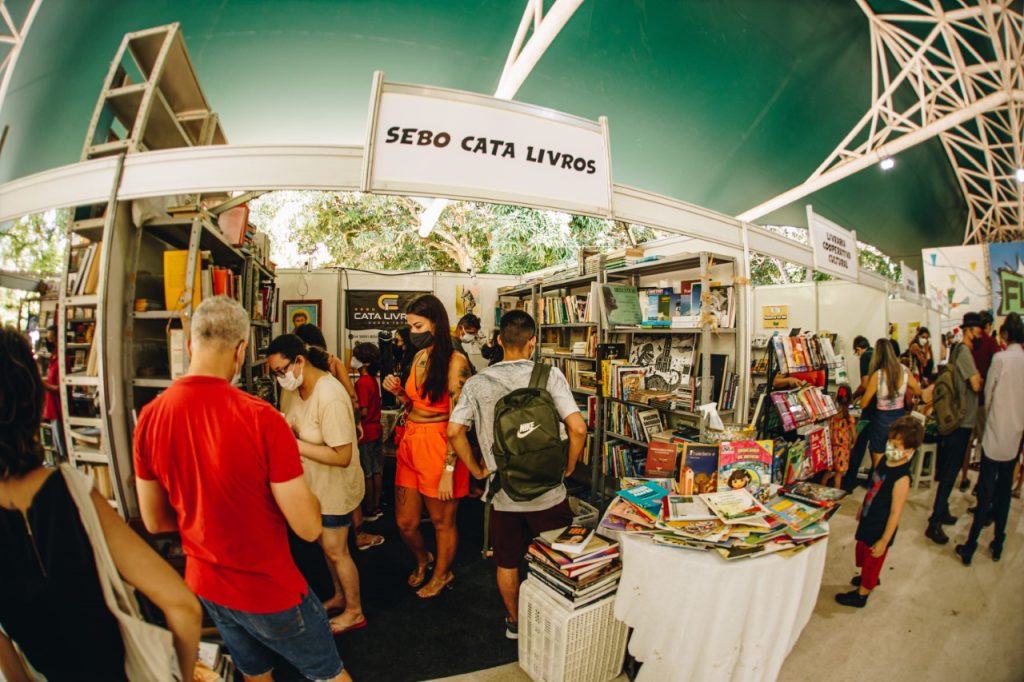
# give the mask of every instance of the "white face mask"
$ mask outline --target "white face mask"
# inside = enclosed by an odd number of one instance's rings
[[[350,367],[356,371],[364,366],[362,362],[353,356],[350,361]]]
[[[477,339],[476,335],[467,332],[462,335],[459,339],[464,343],[474,343]]]
[[[277,377],[277,380],[282,389],[289,391],[295,391],[303,384],[303,376],[301,372],[296,376],[289,372],[287,372],[283,375]]]
[[[904,458],[905,454],[903,450],[896,447],[890,442],[887,441],[885,455],[886,459],[891,462],[900,460]]]

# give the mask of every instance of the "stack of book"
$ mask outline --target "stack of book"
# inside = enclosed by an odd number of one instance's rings
[[[572,609],[577,609],[612,594],[616,591],[621,571],[621,563],[618,543],[610,541],[596,535],[592,529],[576,525],[541,533],[529,547],[527,558],[528,566],[528,579],[537,582]]]
[[[568,295],[560,297],[556,296],[547,296],[540,300],[539,318],[540,324],[571,324],[589,322],[590,308],[588,304],[589,296]]]
[[[628,247],[615,250],[604,255],[605,270],[613,270],[635,264],[644,258],[644,249],[641,247]]]
[[[794,430],[802,426],[825,420],[837,414],[837,408],[831,396],[814,386],[805,387],[788,391],[776,391],[771,393],[771,399],[779,413],[784,429],[788,431]]]
[[[616,478],[642,476],[646,460],[646,449],[638,446],[617,442],[612,439],[605,441],[603,445],[602,472],[607,476],[611,476]]]
[[[654,434],[659,433],[665,429],[659,411],[655,409],[643,409],[614,402],[610,407],[608,415],[608,428],[612,433],[636,440],[647,442],[651,440]]]

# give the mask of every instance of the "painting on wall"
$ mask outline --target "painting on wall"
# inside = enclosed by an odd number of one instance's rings
[[[456,285],[456,312],[457,318],[467,314],[480,314],[479,310],[480,292],[479,285],[472,284],[468,285]]]
[[[1024,315],[1024,242],[1010,242],[989,244],[989,262],[992,296],[992,307],[997,317],[1003,317],[1014,311]]]
[[[292,300],[283,302],[283,321],[288,333],[293,333],[296,327],[306,323],[321,327],[322,300]]]
[[[984,245],[959,246],[922,249],[922,255],[926,292],[928,296],[947,303],[950,308],[950,321],[957,320],[966,312],[992,309],[992,298],[987,263],[987,251]]]

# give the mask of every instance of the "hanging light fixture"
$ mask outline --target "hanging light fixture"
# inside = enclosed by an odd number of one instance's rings
[[[1018,183],[1024,183],[1024,168],[1017,168],[1015,172],[1015,178]]]
[[[887,171],[893,168],[895,164],[894,160],[890,157],[886,157],[881,160],[880,165],[881,170]]]

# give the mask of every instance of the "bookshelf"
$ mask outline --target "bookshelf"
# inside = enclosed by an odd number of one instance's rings
[[[699,388],[691,400],[696,405],[718,400],[712,377],[714,356],[720,362],[725,357],[723,371],[733,375],[731,382],[733,408],[719,411],[726,421],[745,421],[746,411],[738,408],[747,397],[742,384],[747,378],[746,368],[737,367],[745,317],[746,292],[733,284],[738,274],[734,260],[717,254],[702,252],[632,262],[628,259],[623,267],[608,269],[604,256],[594,257],[576,271],[532,281],[499,291],[499,300],[531,312],[538,321],[538,344],[537,359],[558,366],[568,377],[573,367],[582,365],[594,372],[596,393],[584,393],[574,386],[578,401],[587,400],[580,412],[595,415],[589,422],[593,441],[588,445],[587,470],[594,503],[602,500],[621,466],[610,460],[623,457],[622,446],[647,449],[647,434],[623,428],[623,414],[656,411],[665,430],[686,427],[695,432],[703,427],[699,412],[664,404],[626,400],[610,389],[602,375],[602,349],[621,343],[625,359],[630,358],[635,345],[651,345],[659,337],[665,340],[660,347],[666,351],[677,340],[693,339],[697,349],[691,364],[691,373],[700,367]],[[584,320],[549,321],[550,304],[540,302],[550,299],[577,300],[603,294],[601,287],[609,283],[645,289],[665,280],[700,282],[702,291],[731,287],[731,317],[736,323],[716,328],[699,316],[689,325],[672,327],[614,326],[607,322],[600,301],[588,300],[590,314]],[[592,334],[597,343],[589,343],[586,353],[577,353],[572,346]]]
[[[146,327],[161,328],[181,322],[181,316],[165,311],[144,310],[136,316],[134,306],[135,292],[154,284],[138,279],[142,241],[155,240],[170,244],[181,239],[181,225],[159,220],[145,229],[137,227],[131,202],[116,202],[126,155],[142,151],[227,143],[217,115],[210,110],[199,84],[177,23],[125,34],[111,64],[91,118],[82,151],[81,160],[110,156],[116,161],[109,201],[73,206],[57,306],[58,360],[61,364],[60,396],[68,455],[72,464],[95,477],[97,487],[124,518],[138,517],[131,452],[131,418],[136,390],[160,390],[170,383],[167,376],[135,376],[136,350]],[[246,263],[224,238],[208,231],[195,240],[212,253]],[[187,244],[197,229],[192,228],[185,238]]]

